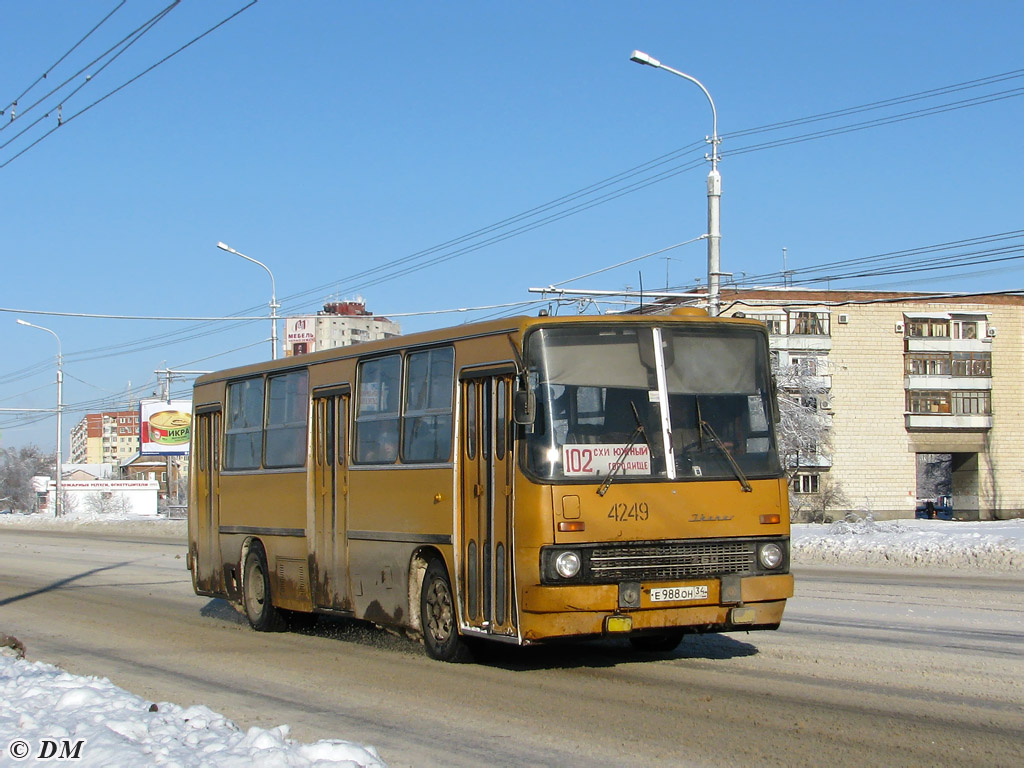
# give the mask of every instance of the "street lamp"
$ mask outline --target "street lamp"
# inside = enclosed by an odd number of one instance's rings
[[[273,273],[265,264],[234,249],[222,242],[218,242],[216,246],[220,249],[236,255],[261,267],[267,272],[271,279],[272,287],[272,294],[270,304],[272,327],[271,339],[272,347],[272,360],[278,360],[277,341],[277,310],[281,305],[277,303],[276,296],[276,285]]]
[[[711,145],[711,170],[707,179],[708,215],[708,290],[709,312],[710,316],[718,316],[720,308],[720,279],[723,274],[720,270],[720,214],[721,176],[717,168],[719,158],[718,149],[720,142],[717,129],[717,110],[710,94],[703,84],[693,77],[666,65],[641,51],[633,50],[630,61],[664,70],[696,84],[702,91],[710,103],[713,119],[713,133],[707,140]]]
[[[48,332],[57,340],[58,347],[57,366],[57,412],[56,459],[56,496],[54,508],[55,518],[63,515],[62,492],[62,415],[63,409],[62,386],[63,379],[62,360],[62,346],[60,338],[57,333],[48,328],[25,321],[17,318],[17,324],[34,328]]]

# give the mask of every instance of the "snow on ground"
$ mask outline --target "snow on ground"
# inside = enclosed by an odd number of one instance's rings
[[[910,519],[875,521],[869,517],[852,521],[839,521],[829,524],[796,524],[792,526],[792,560],[795,565],[828,564],[852,567],[905,567],[953,570],[970,569],[987,572],[1019,572],[1024,570],[1024,519],[970,522]]]
[[[326,740],[304,745],[288,738],[289,727],[284,725],[268,730],[254,727],[246,731],[204,706],[181,707],[175,704],[148,702],[117,687],[104,678],[74,676],[48,664],[16,659],[16,654],[0,656],[0,765],[14,765],[27,758],[71,758],[79,754],[78,764],[93,766],[207,766],[247,768],[253,766],[323,767],[332,766],[371,767],[384,765],[373,748],[336,740]]]
[[[255,766],[367,767],[384,765],[373,748],[331,739],[304,745],[288,738],[289,726],[243,731],[239,726],[201,705],[185,709],[172,703],[151,703],[120,689],[104,678],[73,676],[45,663],[21,660],[16,649],[0,647],[0,766],[17,765],[25,757],[72,755],[78,740],[82,740],[80,765]],[[963,569],[1000,573],[1024,571],[1024,520],[968,522],[931,520],[876,521],[867,518],[819,525],[801,524],[792,526],[792,561],[794,565],[828,564],[851,567],[893,567]],[[53,530],[107,531],[185,539],[185,521],[76,514],[59,520],[29,515],[0,515],[0,526]]]

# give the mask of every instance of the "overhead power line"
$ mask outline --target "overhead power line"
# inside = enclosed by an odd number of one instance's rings
[[[78,111],[66,118],[59,117],[57,124],[30,143],[25,147],[0,164],[1,170],[39,144],[59,129],[140,79],[193,45],[256,4],[257,0],[252,0],[248,4],[223,19],[172,52]],[[161,19],[181,0],[177,0],[159,14],[157,20]],[[157,22],[153,20],[152,24],[144,25],[145,29],[139,33],[140,37]],[[132,44],[139,37],[135,37],[128,45]]]
[[[23,91],[2,109],[0,109],[0,116],[5,115],[8,111],[16,108],[21,100],[37,85],[45,79],[72,53],[120,9],[128,0],[122,0],[119,4],[105,16],[77,42]],[[11,121],[15,120],[15,115],[11,114]]]
[[[312,304],[301,300],[317,293],[359,290],[396,279],[482,249],[590,209],[704,165],[704,159],[691,157],[705,143],[700,140],[552,200],[445,242],[285,297],[286,311],[299,313]],[[725,139],[803,126],[829,119],[839,119],[870,110],[892,107],[1024,77],[1023,69],[844,109],[725,134]],[[826,130],[820,130],[739,148],[726,156],[770,149],[788,144],[852,132],[1019,96],[1024,92],[1022,88],[944,104]],[[98,359],[126,354],[145,348],[181,343],[230,330],[238,325],[210,329],[204,320],[200,324],[130,342],[82,351],[80,359]],[[240,311],[234,316],[240,325],[253,323],[262,318],[247,317],[263,305],[256,305]]]

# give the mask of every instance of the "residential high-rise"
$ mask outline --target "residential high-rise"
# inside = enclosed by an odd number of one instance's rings
[[[286,317],[284,348],[284,356],[297,355],[400,335],[401,327],[386,317],[375,316],[366,309],[365,303],[360,297],[350,301],[339,301],[326,303],[323,310],[315,315]]]
[[[71,430],[70,437],[71,446],[69,463],[78,464],[119,464],[139,451],[139,413],[136,409],[129,411],[114,411],[88,414]]]

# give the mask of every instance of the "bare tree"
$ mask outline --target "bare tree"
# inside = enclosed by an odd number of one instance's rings
[[[790,491],[790,512],[791,520],[795,522],[830,523],[834,521],[835,516],[832,510],[849,507],[849,502],[838,479],[826,474],[819,476],[818,491],[812,494],[795,494]]]

